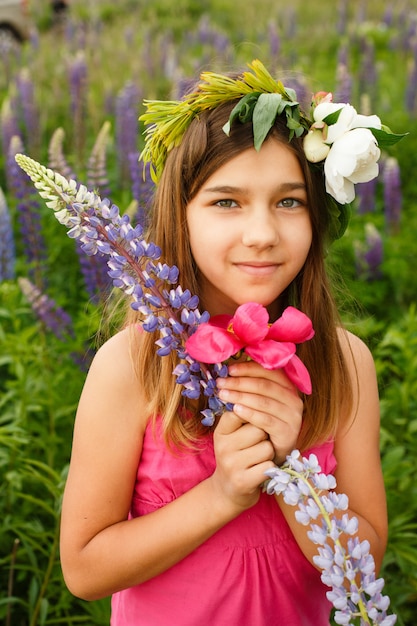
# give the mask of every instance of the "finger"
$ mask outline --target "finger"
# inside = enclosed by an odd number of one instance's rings
[[[268,403],[275,402],[285,405],[285,404],[299,406],[302,400],[294,386],[290,387],[286,386],[275,380],[242,376],[223,379],[218,383],[219,391],[219,396],[222,401],[233,404],[238,403],[246,403],[246,400],[251,396],[258,399],[265,398],[265,410],[268,410]]]
[[[227,386],[235,380],[251,379],[259,382],[259,379],[263,379],[278,384],[294,393],[298,393],[296,386],[290,381],[283,369],[271,370],[267,370],[257,363],[252,361],[233,364],[229,367],[228,372],[229,376],[226,378],[218,380],[219,386]]]
[[[269,439],[263,439],[263,440],[252,446],[246,449],[246,460],[248,468],[252,467],[257,466],[262,463],[265,463],[274,459],[275,455],[275,451],[273,445]]]
[[[233,412],[227,411],[221,416],[216,428],[217,433],[224,435],[230,434],[234,432],[240,428],[246,421],[239,417]]]
[[[252,395],[248,395],[247,398],[236,399],[234,406],[234,412],[240,419],[266,431],[270,436],[274,433],[276,434],[282,430],[299,433],[301,427],[303,410],[302,402],[298,405],[290,405],[271,400],[263,397],[257,398]]]

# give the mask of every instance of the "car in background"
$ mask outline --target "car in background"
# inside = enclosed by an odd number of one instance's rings
[[[0,50],[4,50],[11,46],[21,43],[29,38],[30,30],[29,0],[0,0]]]

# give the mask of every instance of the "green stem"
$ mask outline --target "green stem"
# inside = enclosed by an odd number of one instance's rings
[[[54,537],[49,556],[47,567],[45,571],[42,583],[34,609],[32,614],[30,620],[29,626],[36,626],[39,615],[41,608],[42,601],[46,594],[47,589],[55,562],[58,549],[59,535],[59,526],[60,528],[59,517],[56,522]]]
[[[10,599],[13,595],[14,578],[16,561],[17,556],[17,552],[19,545],[20,541],[17,537],[14,541],[12,550],[10,567],[8,581],[8,586],[7,597]],[[6,621],[5,626],[11,626],[12,607],[11,603],[8,603],[7,608]]]

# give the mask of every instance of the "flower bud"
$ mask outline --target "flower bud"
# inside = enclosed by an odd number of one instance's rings
[[[308,161],[313,163],[317,163],[324,160],[327,156],[330,150],[330,146],[329,146],[324,142],[323,137],[322,131],[318,129],[311,129],[308,133],[304,138],[303,145],[305,155]]]

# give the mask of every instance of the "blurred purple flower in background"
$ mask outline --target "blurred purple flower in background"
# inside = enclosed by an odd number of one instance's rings
[[[24,126],[25,132],[24,131],[25,143],[29,151],[34,154],[39,153],[40,143],[40,119],[38,106],[35,97],[35,86],[31,76],[27,68],[23,68],[17,75],[16,82],[18,93],[18,104],[21,115],[20,116]]]
[[[64,340],[73,335],[73,331],[72,320],[68,313],[58,306],[56,302],[45,294],[28,279],[24,277],[18,277],[18,283],[22,292],[27,299],[40,322],[60,340]]]
[[[5,196],[1,188],[0,189],[0,282],[6,280],[12,280],[15,276],[15,263],[16,259],[14,238],[11,219]]]
[[[382,278],[382,271],[381,266],[383,259],[383,241],[381,235],[377,229],[373,224],[369,223],[365,225],[365,242],[354,241],[354,247],[357,275],[369,281],[378,280]]]
[[[15,99],[6,98],[3,102],[1,110],[0,126],[1,130],[2,146],[3,154],[6,160],[9,153],[10,144],[13,137],[21,137],[21,134],[16,114],[17,107]],[[8,170],[6,168],[6,178],[9,187],[10,184],[7,178],[8,174]]]
[[[394,234],[399,232],[401,218],[402,204],[402,199],[401,180],[399,163],[395,157],[388,157],[385,161],[383,169],[384,201],[384,205],[386,226],[388,233]]]
[[[339,0],[338,7],[338,12],[337,31],[339,35],[345,35],[347,28],[347,21],[348,13],[347,15],[348,5],[348,0]]]
[[[83,160],[86,132],[87,108],[87,86],[88,72],[87,65],[84,53],[79,50],[73,58],[69,62],[68,71],[70,94],[70,106],[73,119],[73,142],[75,155],[81,160]]]
[[[60,126],[54,132],[49,143],[48,152],[48,166],[52,169],[58,172],[67,178],[71,179],[75,179],[76,177],[72,169],[68,163],[63,148],[63,144],[65,137],[65,131]]]
[[[110,191],[109,178],[107,170],[107,148],[109,140],[109,134],[111,126],[107,120],[103,125],[98,134],[88,160],[87,167],[87,185],[88,187],[96,190],[98,194],[107,197],[111,196]]]
[[[281,42],[278,30],[275,22],[271,20],[268,25],[268,35],[269,41],[270,55],[273,60],[277,61],[279,57],[281,49]]]
[[[140,91],[134,83],[129,81],[124,86],[117,96],[116,105],[116,140],[117,156],[119,168],[119,179],[121,184],[127,184],[130,179],[130,155],[138,153],[138,133],[139,125],[138,121],[139,111],[138,109],[141,97]]]
[[[376,190],[378,182],[378,178],[375,178],[365,183],[357,184],[356,188],[356,192],[358,201],[358,214],[365,214],[374,212],[376,207]]]
[[[412,41],[411,48],[413,55],[412,61],[409,66],[405,94],[405,107],[407,111],[411,114],[415,113],[417,108],[417,43],[414,38]],[[416,33],[414,33],[414,37],[416,37]]]
[[[14,136],[10,143],[7,162],[8,181],[12,192],[17,202],[16,206],[23,248],[23,254],[28,264],[28,274],[38,287],[44,289],[46,280],[45,266],[47,245],[42,234],[40,205],[35,191],[28,178],[17,165],[15,155],[24,149],[20,137]]]

